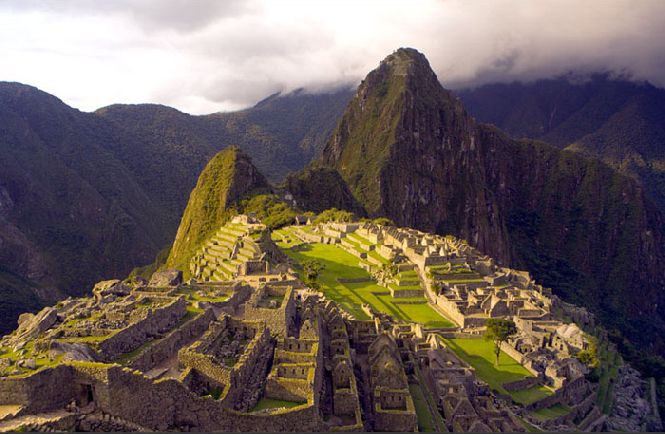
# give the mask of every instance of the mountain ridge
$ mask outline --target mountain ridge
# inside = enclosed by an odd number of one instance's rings
[[[617,79],[605,74],[590,75],[587,80],[574,82],[565,77],[541,80],[530,83],[491,84],[472,89],[460,90],[458,94],[469,110],[480,121],[494,124],[515,137],[527,137],[540,140],[602,160],[614,168],[640,181],[649,197],[665,212],[665,103],[665,90],[656,87],[647,82],[635,82]]]
[[[87,292],[92,284],[102,278],[126,276],[134,267],[150,263],[174,237],[189,194],[205,164],[222,148],[233,143],[239,144],[279,179],[291,169],[285,162],[299,168],[308,161],[301,153],[301,145],[315,149],[326,129],[333,128],[335,107],[348,98],[346,93],[309,96],[299,109],[309,112],[307,120],[287,129],[280,129],[281,123],[269,123],[273,112],[280,112],[283,123],[299,115],[290,108],[300,104],[291,100],[286,102],[280,97],[261,103],[261,114],[253,114],[251,109],[238,113],[192,116],[163,105],[112,105],[90,113],[71,108],[58,98],[31,86],[13,82],[0,82],[0,162],[4,166],[0,178],[0,289],[5,300],[1,308],[0,331],[11,331],[19,314],[67,296]]]
[[[408,57],[415,66],[409,71],[417,71],[430,66],[411,50],[398,50],[381,63],[362,83],[324,150],[323,162],[339,171],[360,203],[365,206],[371,216],[386,216],[400,225],[459,236],[508,265],[514,265],[531,270],[537,278],[571,301],[582,301],[611,326],[650,348],[653,353],[664,353],[665,343],[660,337],[665,329],[663,264],[665,260],[662,213],[645,197],[642,188],[633,180],[598,161],[533,140],[514,140],[492,126],[475,123],[452,93],[443,89],[431,70],[404,80],[401,65],[397,74],[390,75],[391,56]],[[380,155],[378,159],[368,162],[370,177],[352,164],[370,155]],[[395,99],[389,95],[402,81],[411,85],[400,89]],[[427,95],[419,103],[414,95]],[[368,125],[378,131],[364,130]]]

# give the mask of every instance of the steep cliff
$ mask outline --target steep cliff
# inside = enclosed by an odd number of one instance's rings
[[[529,269],[540,280],[568,299],[589,306],[608,324],[655,351],[664,352],[665,313],[663,217],[644,196],[642,189],[634,180],[615,171],[601,162],[539,142],[513,140],[495,128],[477,124],[453,95],[442,88],[424,56],[413,49],[400,49],[385,59],[361,84],[323,152],[322,161],[338,170],[359,202],[373,215],[385,215],[401,225],[460,236],[506,264]]]
[[[514,137],[527,137],[546,141],[558,147],[576,151],[600,159],[623,173],[631,175],[642,183],[647,194],[661,210],[665,211],[665,124],[665,90],[644,82],[637,82],[604,74],[596,74],[587,77],[583,80],[570,76],[525,83],[490,84],[457,92],[467,108],[479,121],[493,124]]]
[[[252,163],[249,157],[236,146],[230,146],[217,154],[210,160],[199,176],[196,186],[191,193],[167,261],[167,266],[180,269],[188,274],[188,263],[192,255],[202,242],[231,217],[232,213],[229,207],[235,202],[252,194],[266,193],[270,191],[270,187],[265,178]]]

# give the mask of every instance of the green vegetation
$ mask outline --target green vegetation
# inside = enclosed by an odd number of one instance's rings
[[[418,420],[418,430],[421,432],[437,432],[434,426],[434,422],[424,395],[420,385],[416,384],[409,384],[409,389],[414,402],[414,404]]]
[[[204,312],[204,309],[198,308],[190,304],[188,304],[186,308],[187,314],[194,316],[195,315]]]
[[[516,361],[502,351],[500,355],[500,361],[498,365],[495,364],[495,348],[493,343],[484,339],[445,339],[446,344],[461,358],[474,368],[478,377],[487,383],[494,390],[506,395],[510,395],[515,402],[525,405],[552,394],[552,391],[542,386],[538,386],[523,390],[510,392],[503,388],[503,384],[534,376]]]
[[[571,409],[569,407],[562,404],[557,404],[553,406],[541,409],[531,412],[532,415],[539,420],[543,421],[556,418],[565,415],[569,413]]]
[[[151,346],[155,343],[161,339],[149,339],[132,351],[127,353],[122,354],[114,361],[120,364],[126,365],[132,361],[137,357],[147,348]]]
[[[580,361],[588,367],[592,369],[598,367],[599,363],[598,355],[597,340],[595,337],[591,336],[589,339],[589,344],[588,348],[577,353],[576,356]]]
[[[357,202],[337,170],[322,166],[316,161],[304,169],[298,172],[289,174],[280,186],[290,192],[298,204],[308,210],[319,213],[331,208],[337,208],[351,211],[359,215],[365,215],[365,211]]]
[[[439,413],[437,403],[430,392],[419,368],[417,362],[411,359],[414,364],[414,371],[417,382],[416,384],[409,384],[409,389],[414,402],[418,420],[419,431],[424,432],[447,432],[448,430],[441,414]]]
[[[171,246],[170,245],[159,251],[155,258],[153,262],[144,266],[134,268],[129,275],[127,279],[132,279],[137,276],[140,276],[150,280],[151,275],[155,272],[166,263],[167,260],[170,253]]]
[[[252,411],[256,412],[264,410],[286,408],[293,408],[306,403],[302,402],[298,402],[282,400],[266,398],[264,397],[259,400],[256,405]]]
[[[61,363],[63,355],[59,355],[54,358],[49,357],[48,354],[41,352],[37,352],[34,348],[34,341],[29,341],[22,350],[15,351],[10,348],[4,348],[0,347],[0,359],[6,359],[11,360],[11,366],[4,367],[0,367],[0,375],[4,376],[14,371],[13,376],[28,376],[36,372],[49,367],[53,367]],[[21,359],[31,359],[31,358],[35,360],[35,370],[23,367],[19,367],[15,364]]]
[[[407,74],[403,73],[413,61],[411,53],[401,50],[389,56],[390,62],[383,62],[380,67],[369,74],[360,87],[357,95],[350,103],[323,153],[325,162],[337,168],[359,202],[364,205],[370,215],[375,214],[380,210],[381,194],[378,181],[385,164],[389,157],[391,147],[396,141],[396,134],[404,104],[403,94],[406,88]],[[401,69],[401,74],[392,73]]]
[[[305,284],[313,288],[319,288],[318,278],[321,272],[325,269],[325,265],[324,265],[318,261],[310,259],[311,260],[303,260],[300,264],[303,270]]]
[[[357,216],[351,212],[342,210],[339,210],[335,208],[331,208],[324,211],[319,214],[314,220],[314,224],[324,223],[333,221],[340,222],[352,222],[357,220]]]
[[[363,303],[368,304],[378,311],[387,313],[401,320],[417,322],[429,327],[450,327],[454,325],[428,305],[424,297],[418,298],[405,298],[395,299],[391,297],[387,289],[372,282],[348,283],[339,283],[338,278],[370,278],[369,274],[358,266],[360,260],[337,246],[321,244],[305,244],[295,249],[290,249],[280,245],[288,256],[300,263],[314,259],[326,267],[320,274],[319,281],[322,290],[328,298],[337,302],[341,308],[352,314],[359,319],[368,319],[367,314],[360,308]],[[277,240],[281,237],[281,231],[275,231],[273,234]]]
[[[272,231],[272,238],[280,248],[285,249],[289,249],[294,246],[302,243],[302,241],[295,235],[293,227],[285,227],[277,231]]]
[[[489,318],[486,323],[486,330],[483,338],[494,343],[495,362],[498,367],[499,362],[499,358],[501,351],[501,345],[517,333],[517,328],[513,320],[507,319],[501,319]]]
[[[222,396],[223,390],[224,389],[217,387],[215,387],[211,389],[209,395],[210,396],[214,399],[217,400]]]
[[[268,191],[269,187],[265,179],[252,164],[249,158],[238,147],[232,146],[220,152],[211,159],[201,173],[195,188],[191,194],[167,261],[167,266],[177,268],[183,271],[186,279],[189,275],[189,261],[197,249],[207,239],[222,225],[227,222],[234,213],[230,206],[236,201],[252,193],[258,193]],[[259,204],[265,202],[258,200]]]
[[[284,226],[293,224],[297,212],[287,204],[279,199],[277,195],[271,194],[254,195],[253,197],[241,201],[236,208],[235,213],[250,214],[254,214],[264,224],[270,229],[276,229]]]
[[[0,303],[0,335],[7,333],[16,328],[16,319],[21,313],[28,312],[35,312],[42,306],[35,294],[34,289],[35,285],[23,278],[5,270],[0,265],[0,299],[3,303]]]
[[[395,224],[393,220],[386,217],[379,217],[372,220],[370,221],[374,224],[384,226],[395,226]]]
[[[614,383],[618,376],[618,369],[623,363],[620,354],[615,351],[610,351],[607,344],[600,345],[598,353],[599,357],[599,363],[594,372],[598,379],[599,386],[597,394],[597,403],[602,412],[608,415],[611,408],[613,400],[613,393]]]

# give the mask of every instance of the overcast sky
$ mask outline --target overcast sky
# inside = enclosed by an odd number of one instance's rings
[[[355,86],[380,60],[400,46],[415,47],[426,55],[444,85],[452,88],[502,80],[528,80],[570,72],[611,71],[665,87],[665,0],[524,0],[356,1],[123,0],[0,0],[0,80],[28,83],[57,96],[69,104],[87,112],[112,103],[160,102],[190,113],[206,113],[244,108],[272,93],[303,87],[315,92],[342,86]]]

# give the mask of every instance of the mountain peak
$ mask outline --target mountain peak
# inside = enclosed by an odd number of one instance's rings
[[[409,86],[433,85],[440,87],[437,77],[424,54],[413,48],[399,48],[382,60],[377,68],[370,72],[359,88],[358,93],[363,92],[365,87],[370,87],[388,81],[396,80],[403,85],[401,87]]]
[[[385,65],[391,68],[394,75],[407,75],[410,73],[419,72],[428,70],[433,74],[431,67],[426,57],[416,49],[403,47],[398,49],[384,59],[381,63],[381,65]]]
[[[467,146],[471,141],[469,134],[471,120],[455,97],[442,87],[424,55],[413,48],[401,48],[388,56],[364,79],[323,151],[322,157],[325,164],[335,167],[349,184],[356,199],[367,206],[367,210],[371,215],[384,213],[386,183],[381,183],[381,178],[390,171],[390,161],[395,161],[396,156],[407,156],[420,149],[427,147],[440,146],[447,140],[457,146]],[[451,142],[450,137],[458,139]]]
[[[195,188],[192,191],[167,261],[168,266],[181,269],[187,273],[188,269],[187,264],[196,249],[206,239],[231,216],[229,208],[232,204],[246,196],[256,193],[270,192],[270,186],[264,177],[253,164],[250,157],[237,146],[229,146],[218,153],[210,160],[200,175]]]

